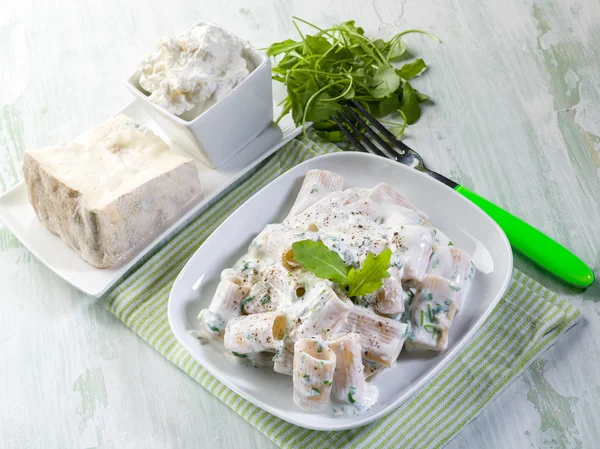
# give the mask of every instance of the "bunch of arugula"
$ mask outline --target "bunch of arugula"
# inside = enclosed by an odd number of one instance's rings
[[[378,119],[395,112],[402,116],[403,123],[387,122],[388,126],[395,128],[396,136],[401,136],[407,126],[417,121],[421,113],[419,104],[429,100],[428,96],[414,89],[408,81],[421,73],[427,67],[423,59],[417,59],[398,68],[393,67],[391,63],[403,60],[410,56],[402,36],[411,33],[423,33],[439,41],[439,39],[430,33],[420,30],[407,30],[399,33],[387,41],[365,37],[363,29],[355,25],[355,21],[348,21],[327,29],[323,29],[294,16],[293,22],[300,36],[300,41],[288,40],[272,44],[266,51],[269,56],[282,56],[277,65],[272,69],[273,79],[286,85],[288,95],[282,103],[283,109],[277,121],[290,112],[296,125],[306,128],[306,122],[312,122],[319,135],[333,142],[345,141],[343,133],[337,129],[330,117],[340,109],[347,100],[354,99],[360,102]],[[303,34],[298,26],[297,20],[318,31],[314,34]]]
[[[350,297],[363,296],[373,293],[382,287],[382,280],[390,276],[388,272],[392,251],[388,248],[379,254],[368,253],[363,265],[360,269],[345,265],[338,253],[331,250],[321,241],[303,240],[292,244],[292,248],[294,255],[294,260],[300,264],[304,270],[309,271],[319,278],[327,279],[338,284]]]

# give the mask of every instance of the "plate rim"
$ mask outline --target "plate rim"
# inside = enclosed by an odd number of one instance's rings
[[[303,428],[320,431],[339,431],[357,428],[371,423],[386,416],[412,397],[419,391],[435,376],[452,361],[482,326],[506,292],[512,279],[513,265],[513,256],[511,247],[505,234],[496,222],[483,211],[474,204],[451,188],[451,195],[455,195],[481,213],[484,218],[500,235],[508,256],[506,265],[507,269],[501,287],[488,307],[467,332],[447,354],[442,360],[398,398],[373,415],[360,419],[361,415],[357,415],[357,421],[337,426],[317,425],[308,425],[295,419],[283,416],[269,405],[261,401],[261,406],[227,381],[221,378],[194,356],[191,343],[180,332],[178,326],[174,326],[174,290],[202,247],[202,244],[188,260],[177,276],[169,293],[167,312],[169,325],[176,339],[184,347],[191,357],[220,382],[253,405],[285,421]],[[223,221],[207,238],[205,242],[209,241],[229,220],[233,220],[239,211],[265,190],[292,171],[322,160],[351,157],[367,158],[379,161],[383,160],[393,165],[395,161],[369,154],[354,152],[335,152],[314,157],[291,168],[270,182],[250,197]],[[397,163],[402,170],[409,170],[424,178],[430,183],[436,180],[424,173],[401,164]]]
[[[126,278],[127,274],[149,253],[162,242],[174,237],[184,229],[178,229],[188,221],[192,220],[208,208],[233,184],[237,182],[266,159],[277,152],[287,143],[300,134],[301,128],[291,124],[280,129],[282,133],[281,138],[268,148],[248,165],[234,174],[231,179],[223,184],[208,195],[200,194],[199,201],[161,233],[142,248],[130,259],[118,267],[114,276],[97,288],[91,288],[84,285],[73,283],[68,277],[59,272],[58,268],[44,257],[41,257],[38,251],[33,249],[30,240],[22,234],[24,228],[7,223],[8,212],[9,208],[3,205],[3,201],[11,195],[18,195],[22,189],[26,190],[25,181],[22,180],[4,192],[0,194],[0,220],[19,242],[40,262],[57,276],[73,287],[87,295],[97,298],[101,297]],[[132,107],[141,107],[137,99],[133,99],[111,116],[122,114]],[[154,132],[165,133],[158,125]],[[105,270],[88,264],[95,271]],[[49,238],[56,236],[46,229]],[[211,171],[220,169],[207,167]]]

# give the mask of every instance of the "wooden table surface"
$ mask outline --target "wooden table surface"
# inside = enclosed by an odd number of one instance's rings
[[[105,0],[52,1],[4,0],[0,17],[0,193],[22,180],[21,165],[23,150],[61,142],[110,116],[132,99],[123,84],[143,54],[151,50],[158,37],[176,34],[201,19],[213,20],[260,46],[294,35],[290,17],[295,14],[322,26],[353,18],[370,34],[388,37],[402,29],[419,28],[435,32],[443,41],[442,46],[423,36],[409,35],[408,45],[429,64],[429,71],[414,83],[434,99],[418,124],[408,130],[407,141],[419,150],[433,169],[445,173],[525,219],[569,247],[600,273],[600,4],[595,0],[508,0],[484,3],[478,0],[324,1],[173,0],[169,2]],[[191,379],[161,357],[105,309],[102,301],[84,296],[51,273],[0,224],[0,448],[267,448],[275,445]],[[538,360],[450,443],[449,448],[598,448],[600,432],[600,288],[597,282],[585,292],[566,287],[516,254],[515,266],[566,297],[583,312],[584,320]]]

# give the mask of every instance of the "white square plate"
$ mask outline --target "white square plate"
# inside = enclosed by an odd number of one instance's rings
[[[450,188],[420,172],[384,158],[360,153],[336,153],[315,158],[298,165],[258,192],[221,224],[191,258],[176,280],[170,294],[168,309],[169,322],[176,337],[199,363],[224,384],[249,401],[280,418],[303,427],[319,430],[343,430],[368,424],[393,410],[446,365],[483,323],[506,290],[510,281],[512,266],[512,251],[507,239],[495,222],[476,206]],[[445,233],[460,248],[469,252],[478,270],[465,305],[455,319],[450,331],[448,349],[442,353],[402,353],[395,366],[376,375],[374,382],[380,391],[378,403],[364,414],[350,417],[336,417],[304,412],[292,402],[292,377],[273,372],[272,369],[239,366],[231,363],[217,347],[211,344],[202,345],[187,332],[198,328],[196,317],[201,309],[208,307],[220,278],[220,272],[246,253],[249,243],[268,223],[281,222],[286,216],[298,193],[305,174],[312,169],[324,169],[342,174],[346,178],[345,187],[372,187],[381,182],[385,182],[400,192],[429,216],[433,225]]]
[[[165,231],[150,242],[130,262],[104,269],[97,268],[84,261],[57,236],[46,229],[36,215],[27,198],[26,185],[22,182],[0,196],[0,219],[6,226],[38,259],[59,276],[83,292],[96,297],[100,296],[121,279],[133,265],[163,240],[176,233],[208,207],[209,203],[236,181],[298,134],[301,130],[289,123],[279,126],[272,124],[218,169],[211,168],[196,160],[203,194],[196,204],[182,216],[176,217],[169,222]],[[175,150],[185,155],[189,156],[166,136],[137,99],[118,113],[125,114],[159,135]]]

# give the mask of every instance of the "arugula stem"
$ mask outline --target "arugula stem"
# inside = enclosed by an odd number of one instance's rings
[[[307,25],[320,31],[321,34],[326,34],[332,38],[334,37],[327,33],[328,30],[326,30],[322,29],[315,25],[307,21],[296,16],[292,16],[292,19],[299,21]]]
[[[318,90],[310,97],[305,106],[303,114],[302,125],[303,133],[304,137],[308,138],[307,134],[306,133],[306,118],[307,112],[309,109],[310,105],[312,102],[317,96],[328,88],[336,84],[338,84],[341,82],[337,82],[332,84],[328,84]]]
[[[314,65],[318,67],[320,62],[333,50],[334,46],[332,44],[328,50],[319,57],[315,63],[316,64]]]
[[[318,55],[311,55],[307,57],[300,59],[290,70],[290,72],[295,71],[300,71],[313,70],[311,69],[296,69],[299,65],[308,63],[308,59],[313,59],[318,57]],[[329,72],[321,72],[328,75],[326,76],[330,76],[334,75]]]
[[[347,77],[341,74],[333,74],[329,72],[320,71],[313,69],[297,69],[294,71],[299,72],[303,72],[320,74],[331,77],[340,77],[345,78]]]
[[[379,122],[390,127],[401,127],[400,131],[396,133],[394,133],[397,138],[402,136],[404,133],[406,129],[407,125],[407,119],[403,111],[399,110],[398,111],[403,118],[403,122],[402,124],[395,122],[388,121],[379,119]]]
[[[297,21],[292,21],[293,24],[300,36],[303,42],[305,42],[305,38],[303,34],[299,28],[296,22]]]
[[[345,91],[340,95],[339,96],[328,99],[324,99],[321,101],[326,102],[336,101],[344,97],[350,90],[353,86],[353,81],[351,77],[349,79],[349,84]],[[333,86],[335,84],[333,84],[329,86]]]
[[[340,32],[347,33],[356,37],[361,40],[367,44],[367,48],[363,45],[360,46],[366,50],[371,50],[371,47],[375,50],[370,52],[371,57],[375,52],[379,55],[381,64],[386,64],[387,62],[385,58],[381,52],[374,46],[371,40],[362,35],[347,29],[337,28]],[[376,59],[378,58],[373,58]]]
[[[441,44],[442,42],[438,37],[431,33],[423,30],[415,29],[409,29],[411,30],[406,30],[399,33],[396,35],[400,37],[407,34],[416,33],[423,34],[428,36],[432,38]]]

